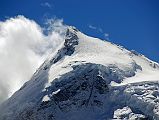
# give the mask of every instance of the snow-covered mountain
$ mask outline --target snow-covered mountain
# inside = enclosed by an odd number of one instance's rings
[[[150,60],[144,56],[134,51],[129,51],[118,45],[112,44],[112,43],[88,36],[82,33],[74,27],[68,27],[64,41],[56,52],[50,55],[50,56],[41,66],[32,77],[31,80],[26,83],[10,98],[0,106],[0,120],[83,120],[124,120],[136,120],[145,119],[159,120],[159,64]]]

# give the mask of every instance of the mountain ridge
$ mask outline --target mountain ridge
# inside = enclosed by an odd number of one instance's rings
[[[33,76],[30,81],[26,83],[10,98],[0,106],[0,119],[9,120],[32,120],[37,119],[42,120],[46,119],[55,120],[78,120],[82,119],[93,120],[116,119],[159,119],[159,106],[158,102],[159,88],[159,67],[158,63],[154,62],[143,56],[133,51],[129,51],[119,46],[106,41],[102,41],[98,39],[87,36],[82,33],[74,27],[68,27],[66,34],[65,40],[56,52],[51,55],[40,67]],[[145,105],[150,107],[144,108]]]

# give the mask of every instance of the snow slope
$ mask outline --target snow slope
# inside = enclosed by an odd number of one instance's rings
[[[0,119],[5,120],[43,120],[47,119],[52,120],[79,120],[84,119],[89,120],[126,119],[154,119],[159,120],[159,64],[150,60],[144,56],[134,51],[129,51],[118,45],[113,44],[109,42],[88,36],[82,33],[74,27],[68,27],[66,34],[65,40],[56,52],[52,53],[48,59],[43,63],[33,76],[31,80],[24,84],[22,88],[0,106]]]

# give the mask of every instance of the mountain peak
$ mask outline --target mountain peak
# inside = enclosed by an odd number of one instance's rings
[[[118,119],[155,119],[159,119],[159,115],[158,111],[159,107],[158,103],[159,87],[158,88],[159,73],[158,64],[153,62],[142,56],[127,50],[119,46],[106,41],[103,41],[97,38],[90,37],[82,33],[74,27],[69,26],[64,39],[64,43],[60,47],[55,54],[51,55],[51,58],[46,60],[45,62],[33,76],[31,80],[24,84],[22,88],[19,90],[10,98],[0,106],[0,119],[15,120],[34,120],[38,119],[43,120],[78,120],[85,119],[89,120]]]
[[[74,46],[77,45],[78,45],[78,39],[79,39],[77,35],[78,30],[74,27],[70,26],[70,28],[69,26],[66,32],[65,40],[64,45],[65,46],[67,50],[72,49],[74,49]]]

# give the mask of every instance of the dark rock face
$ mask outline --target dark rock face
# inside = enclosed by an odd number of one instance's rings
[[[35,108],[33,113],[32,116],[35,116],[43,111],[45,114],[47,110],[47,115],[45,116],[53,116],[53,115],[57,117],[57,113],[55,112],[59,111],[63,113],[71,112],[73,110],[86,109],[90,107],[96,107],[100,109],[103,109],[105,103],[109,102],[109,96],[112,92],[112,88],[110,86],[110,82],[117,79],[123,79],[125,75],[129,74],[128,73],[121,70],[119,70],[120,74],[112,72],[113,71],[118,69],[115,66],[111,65],[106,67],[101,65],[89,63],[81,63],[81,65],[72,65],[73,71],[69,72],[65,74],[59,78],[54,80],[53,81],[49,87],[43,92],[43,96],[48,95],[50,98],[50,100],[41,102],[39,102]],[[122,73],[123,78],[119,77]],[[109,107],[105,109],[110,109]],[[79,61],[75,61],[75,63],[77,62]],[[110,105],[112,104],[111,102]]]
[[[59,112],[65,113],[73,111],[71,110],[76,110],[95,106],[101,108],[104,103],[104,99],[102,99],[109,91],[109,86],[107,80],[103,78],[103,77],[100,71],[101,67],[102,66],[98,65],[89,63],[88,64],[72,66],[74,70],[62,76],[58,79],[55,79],[47,89],[46,87],[46,91],[42,92],[41,95],[41,99],[36,103],[32,106],[29,106],[22,110],[17,114],[14,116],[13,120],[38,120],[36,119],[42,120],[46,119],[55,120],[60,120],[58,111]],[[42,101],[42,97],[44,96],[46,95],[50,96],[50,100],[46,101]],[[58,90],[60,91],[54,94],[53,93]]]
[[[60,60],[63,56],[68,55],[69,56],[74,53],[75,49],[75,46],[78,45],[78,39],[79,39],[76,33],[76,31],[73,31],[73,32],[68,29],[67,28],[66,35],[64,45],[64,47],[58,51],[57,56],[54,57],[56,58],[53,58],[52,62],[55,63]]]
[[[53,100],[58,106],[62,111],[63,111],[67,110],[73,107],[74,108],[78,108],[84,106],[92,105],[96,105],[98,106],[102,105],[102,101],[98,100],[98,96],[102,96],[108,92],[109,90],[108,84],[106,81],[99,73],[98,65],[93,65],[94,66],[93,68],[91,63],[86,65],[81,66],[77,66],[73,67],[76,69],[74,71],[63,76],[58,80],[54,80],[54,81],[51,86],[47,88],[47,91],[49,91],[49,94],[59,89],[61,90],[57,93],[52,95],[51,97],[51,101]],[[80,71],[81,73],[77,72]]]

